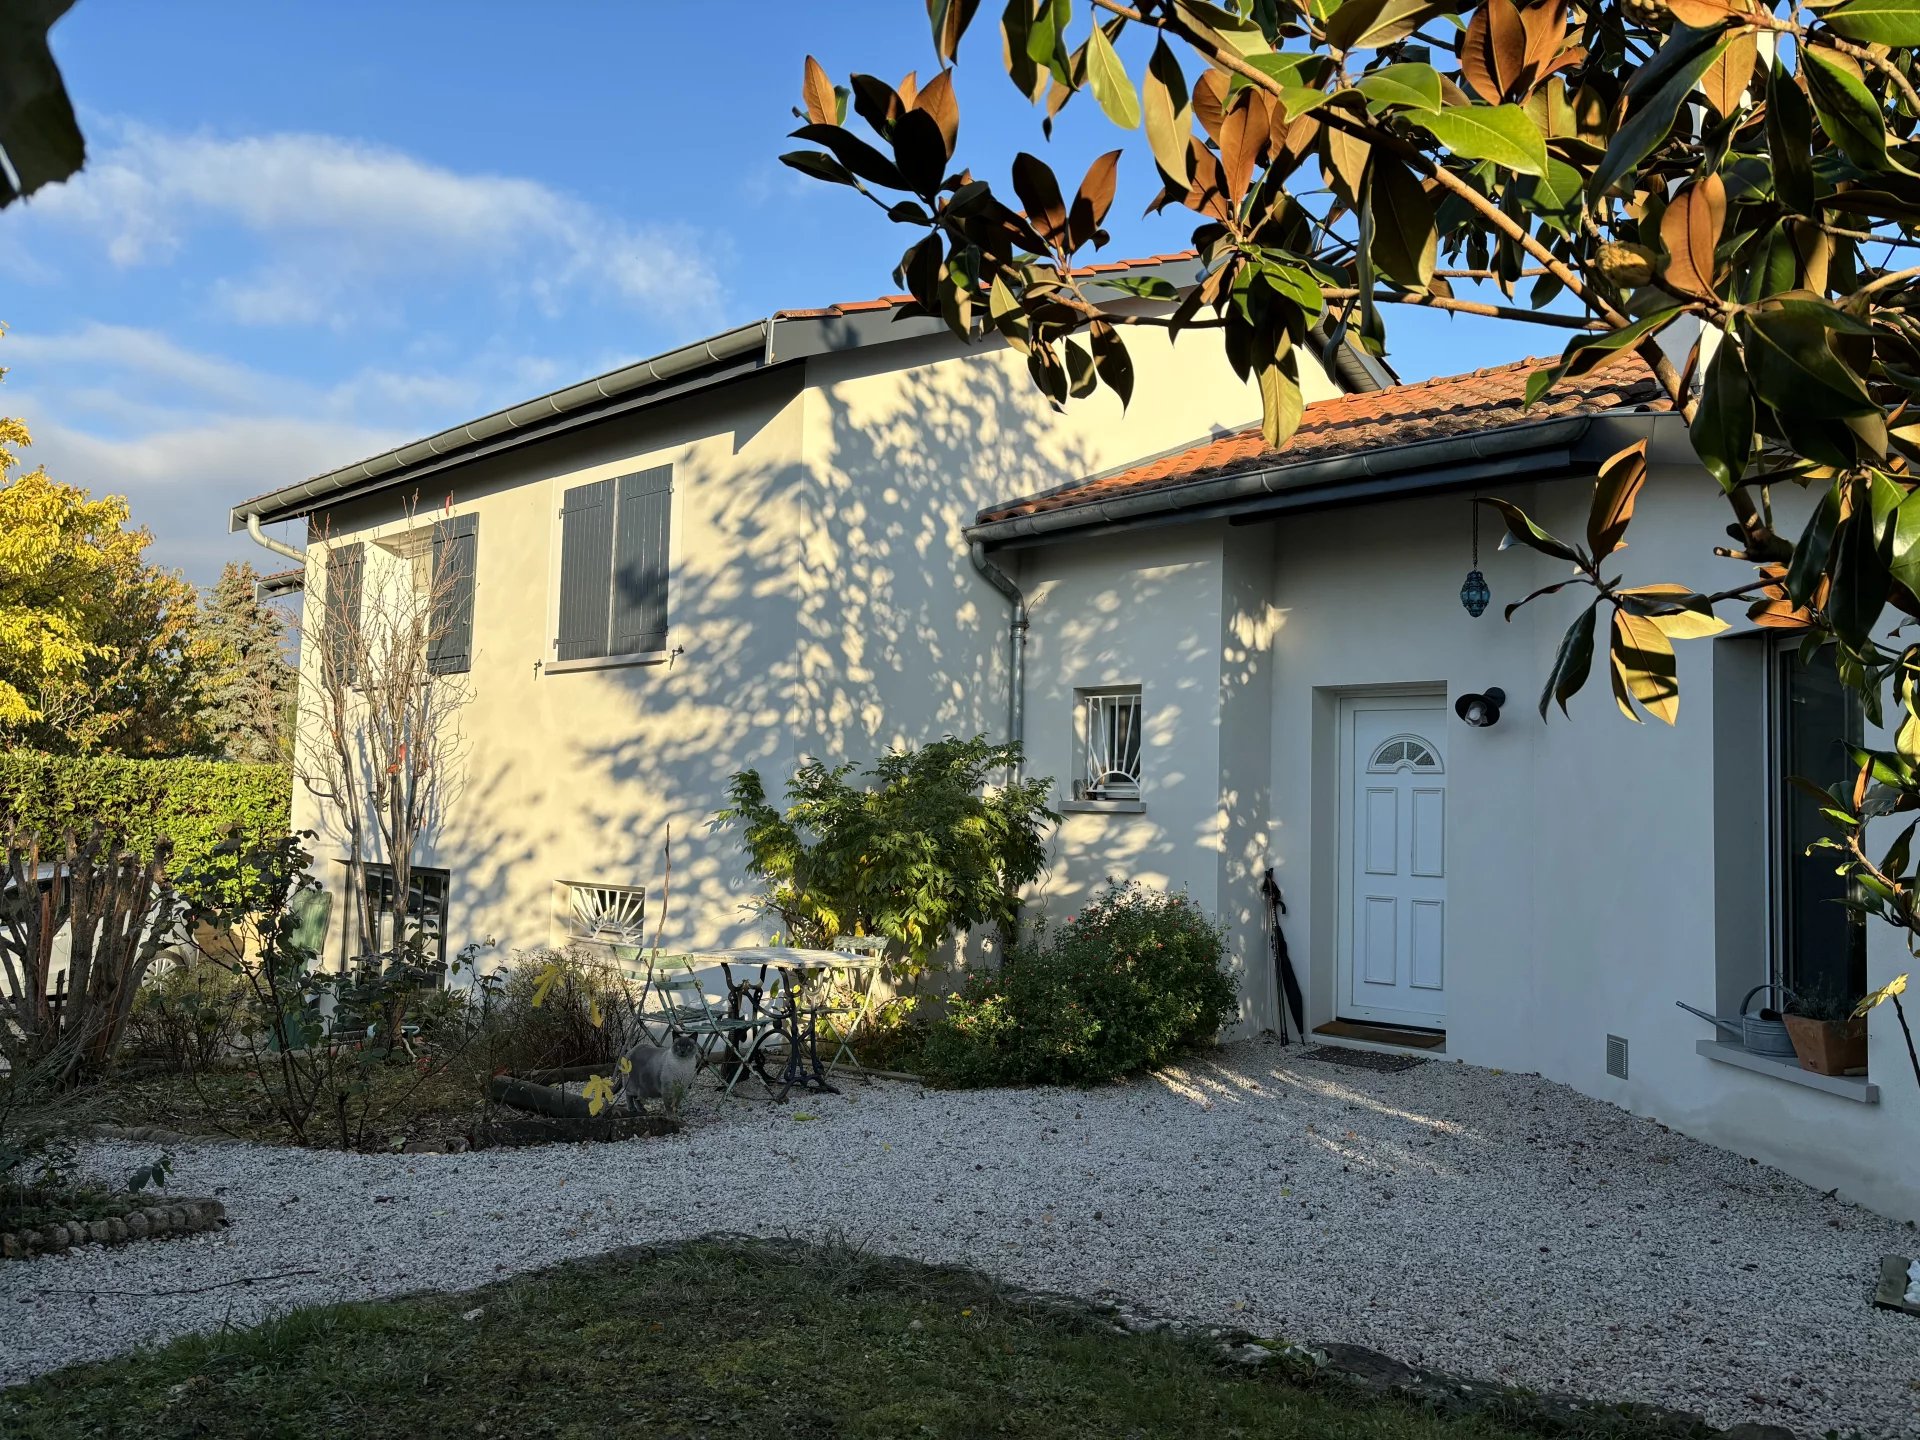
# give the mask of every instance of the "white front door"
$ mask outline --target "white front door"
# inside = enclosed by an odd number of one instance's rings
[[[1439,704],[1355,697],[1343,703],[1343,753],[1347,771],[1342,831],[1346,839],[1346,890],[1341,956],[1340,1016],[1418,1027],[1445,1028],[1446,902],[1444,711]]]

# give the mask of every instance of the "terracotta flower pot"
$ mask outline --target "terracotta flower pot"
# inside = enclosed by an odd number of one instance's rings
[[[1841,1022],[1829,1022],[1788,1014],[1785,1020],[1795,1053],[1803,1069],[1823,1075],[1838,1076],[1854,1070],[1864,1070],[1867,1065],[1867,1030],[1865,1017]]]

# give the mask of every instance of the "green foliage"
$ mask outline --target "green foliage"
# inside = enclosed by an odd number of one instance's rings
[[[830,768],[811,760],[801,765],[785,789],[790,804],[784,814],[769,803],[758,771],[735,773],[729,788],[730,806],[717,814],[716,824],[739,826],[750,870],[768,886],[760,902],[797,944],[823,948],[841,933],[884,936],[909,974],[923,967],[947,937],[989,922],[1011,937],[1017,929],[1020,889],[1044,873],[1044,830],[1058,819],[1047,807],[1050,779],[1026,779],[989,787],[990,776],[1018,765],[1019,747],[948,737],[923,747],[890,750],[853,785],[854,764]]]
[[[1207,1043],[1236,1010],[1235,981],[1222,969],[1223,933],[1186,895],[1151,891],[1131,884],[1113,886],[1054,931],[1042,930],[1008,957],[1000,972],[975,972],[927,1037],[922,1064],[936,1083],[959,1086],[1041,1083],[1093,1084],[1166,1062],[1182,1050]]]
[[[637,996],[620,970],[595,952],[579,946],[560,951],[540,949],[516,954],[511,964],[487,978],[484,1051],[488,1073],[501,1070],[522,1076],[540,1070],[615,1063],[624,1050],[627,1027]]]
[[[209,861],[238,825],[241,846],[257,850],[287,831],[291,793],[291,772],[283,765],[247,765],[187,759],[131,760],[113,756],[56,756],[30,751],[0,751],[0,823],[10,822],[50,843],[70,829],[83,835],[96,825],[111,842],[147,855],[163,840],[172,845],[169,874],[186,899],[199,899]]]
[[[229,1050],[242,1028],[253,1017],[246,984],[225,965],[212,964],[191,953],[169,959],[150,971],[136,995],[123,1040],[123,1054],[159,1060],[180,1071],[198,1071]]]

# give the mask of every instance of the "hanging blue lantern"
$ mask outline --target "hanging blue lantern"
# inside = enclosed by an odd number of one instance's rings
[[[1461,602],[1471,617],[1479,618],[1487,609],[1492,597],[1490,588],[1478,565],[1478,505],[1476,500],[1472,509],[1472,566],[1460,590]]]

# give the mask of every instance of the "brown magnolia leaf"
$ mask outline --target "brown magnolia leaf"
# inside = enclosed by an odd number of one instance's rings
[[[1076,249],[1096,238],[1116,193],[1118,163],[1122,152],[1117,149],[1097,157],[1090,166],[1069,209],[1067,228],[1069,249]]]
[[[1724,25],[1729,18],[1748,13],[1746,5],[1740,0],[1664,0],[1667,9],[1683,24],[1696,29],[1713,29]]]
[[[1612,668],[1619,683],[1650,714],[1670,725],[1676,723],[1678,710],[1677,661],[1670,640],[1653,620],[1616,609],[1613,622],[1611,653]]]
[[[1013,186],[1024,207],[1027,218],[1038,233],[1052,245],[1058,245],[1064,239],[1067,215],[1056,178],[1044,161],[1024,151],[1016,155],[1012,168]]]
[[[1270,122],[1270,152],[1269,173],[1277,180],[1286,178],[1314,151],[1323,122],[1312,113],[1287,120],[1283,107],[1274,106]]]
[[[915,104],[918,92],[917,71],[909,71],[896,88],[904,107],[912,108]]]
[[[1244,93],[1223,120],[1218,137],[1220,149],[1222,176],[1230,199],[1237,205],[1246,193],[1260,153],[1268,141],[1266,116],[1245,102],[1252,92]]]
[[[1471,20],[1462,41],[1461,72],[1468,85],[1489,104],[1498,104],[1519,88],[1527,69],[1529,44],[1527,32],[1511,0],[1486,0]]]
[[[911,99],[906,102],[911,108],[927,112],[935,120],[944,139],[948,158],[952,157],[956,148],[959,119],[959,109],[952,87],[951,72],[943,70]]]
[[[1224,223],[1229,220],[1231,213],[1217,157],[1197,136],[1191,136],[1190,143],[1192,187],[1182,199],[1182,203],[1197,213],[1210,215]]]
[[[812,55],[805,57],[803,80],[803,100],[809,122],[817,124],[839,124],[838,100],[833,83],[825,70]]]
[[[1209,136],[1218,142],[1226,114],[1230,82],[1225,73],[1216,69],[1207,69],[1194,82],[1192,99],[1193,113]]]
[[[1567,38],[1567,15],[1564,3],[1535,4],[1519,13],[1526,40],[1525,64],[1534,77],[1534,83],[1557,65]]]
[[[1749,88],[1757,61],[1758,43],[1753,29],[1742,29],[1734,34],[1719,58],[1706,70],[1698,85],[1711,107],[1723,117],[1732,116],[1740,106]]]
[[[1661,222],[1661,237],[1669,256],[1663,276],[1664,284],[1679,293],[1705,299],[1715,298],[1715,251],[1724,228],[1726,216],[1725,185],[1717,173],[1687,186],[1669,205]]]
[[[1602,466],[1596,483],[1587,524],[1587,537],[1593,558],[1598,561],[1616,552],[1621,546],[1647,473],[1647,442],[1643,439],[1614,454]]]

